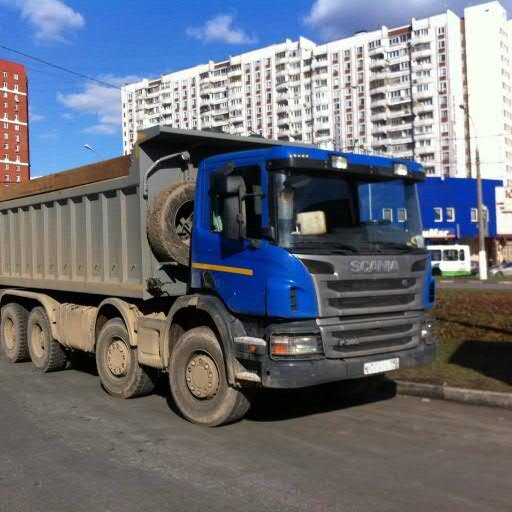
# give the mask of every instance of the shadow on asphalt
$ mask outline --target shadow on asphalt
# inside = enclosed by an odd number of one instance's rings
[[[370,393],[361,396],[347,397],[338,397],[328,392],[328,385],[296,390],[262,390],[256,396],[251,410],[246,418],[251,421],[264,422],[274,422],[319,414],[356,407],[391,399],[396,396],[396,383],[390,380],[385,380],[381,385]]]
[[[68,359],[69,361],[67,369],[75,370],[95,376],[98,376],[97,368],[96,366],[95,355],[79,351],[73,351],[68,354]]]
[[[359,396],[349,397],[338,396],[330,391],[329,385],[323,385],[310,388],[291,390],[258,390],[253,396],[253,405],[246,418],[250,421],[261,422],[274,422],[303,417],[356,407],[387,400],[394,398],[396,394],[396,383],[386,378],[379,386],[370,393]],[[69,369],[97,376],[97,372],[94,355],[77,352],[70,355]],[[165,399],[168,406],[176,415],[182,417],[172,398],[167,374],[161,373],[156,383],[154,394]]]
[[[512,373],[511,369],[512,357],[512,342],[497,342],[470,340],[466,340],[459,346],[450,358],[449,362],[457,366],[473,370],[481,374],[486,377],[495,379],[512,386]]]
[[[325,413],[355,407],[387,400],[394,398],[397,394],[395,382],[386,378],[379,386],[370,393],[356,397],[338,397],[334,394],[328,392],[328,385],[324,385],[315,387],[295,390],[259,390],[252,396],[253,404],[246,418],[250,421],[261,422],[274,422]],[[165,399],[169,408],[176,414],[182,417],[172,398],[167,374],[161,374],[156,385],[154,393]]]

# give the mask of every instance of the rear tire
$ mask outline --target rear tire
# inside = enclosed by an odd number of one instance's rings
[[[112,396],[125,399],[133,398],[149,394],[153,391],[156,373],[139,365],[136,351],[130,346],[128,333],[124,322],[118,317],[107,322],[101,330],[96,343],[96,364],[101,383],[106,392]]]
[[[229,385],[226,376],[224,356],[219,342],[213,331],[207,327],[198,327],[185,332],[178,340],[171,353],[169,368],[170,390],[176,405],[183,416],[193,423],[213,427],[235,422],[245,416],[251,405],[249,400],[243,392]]]
[[[2,307],[1,315],[0,328],[1,344],[4,352],[9,361],[13,363],[28,361],[30,357],[27,342],[27,326],[28,312],[24,307],[17,303],[10,303]]]
[[[48,373],[63,370],[67,364],[67,357],[63,347],[54,339],[51,332],[50,323],[45,310],[41,307],[36,307],[30,312],[27,325],[27,334],[28,346],[31,360],[38,371],[42,373]]]

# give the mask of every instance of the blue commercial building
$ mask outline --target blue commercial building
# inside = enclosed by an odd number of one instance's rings
[[[428,178],[418,186],[425,239],[459,239],[474,238],[478,237],[477,187],[475,179],[453,178]],[[486,237],[495,238],[497,233],[496,220],[496,188],[502,186],[502,182],[498,180],[487,180],[483,181],[483,199],[487,220],[487,230]]]
[[[477,187],[475,179],[465,178],[428,178],[418,186],[423,225],[423,234],[427,244],[460,243],[470,245],[473,255],[477,252],[478,225],[477,202]],[[503,186],[502,181],[485,179],[482,183],[483,187],[484,218],[486,219],[486,246],[490,259],[494,260],[496,255],[497,223],[496,188]]]

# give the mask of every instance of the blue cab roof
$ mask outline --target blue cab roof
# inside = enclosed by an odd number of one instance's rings
[[[394,158],[354,153],[343,152],[296,146],[275,146],[267,149],[246,150],[230,153],[219,154],[205,159],[205,163],[225,162],[229,160],[237,160],[261,158],[265,160],[286,159],[298,154],[307,155],[309,159],[326,161],[333,155],[339,155],[347,158],[349,165],[353,165],[371,167],[392,168],[395,163],[405,164],[410,172],[422,172],[422,165],[413,161]]]

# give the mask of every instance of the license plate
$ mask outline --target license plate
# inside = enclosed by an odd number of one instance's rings
[[[368,375],[396,370],[399,368],[399,358],[392,358],[394,359],[380,360],[382,361],[369,362],[364,364],[364,374]]]

